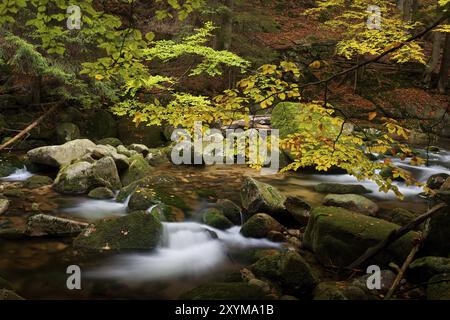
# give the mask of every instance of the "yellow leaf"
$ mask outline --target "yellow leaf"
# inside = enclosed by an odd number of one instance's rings
[[[370,112],[368,116],[369,121],[372,121],[375,117],[376,119],[377,113],[378,112]]]

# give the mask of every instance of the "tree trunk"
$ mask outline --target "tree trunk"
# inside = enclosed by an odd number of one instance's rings
[[[431,56],[424,73],[424,77],[423,81],[424,85],[428,88],[432,88],[432,76],[438,65],[440,60],[441,54],[441,49],[444,36],[442,33],[438,32],[433,32],[432,37],[433,43]]]
[[[439,74],[438,89],[440,93],[445,93],[448,82],[450,67],[450,33],[446,33],[445,39],[444,50],[443,52],[441,66]]]
[[[224,7],[223,11],[221,15],[220,29],[218,35],[217,50],[229,50],[231,46],[232,41],[233,21],[233,10],[234,0],[224,0],[220,2]]]

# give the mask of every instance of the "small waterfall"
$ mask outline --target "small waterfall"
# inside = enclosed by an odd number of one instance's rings
[[[62,211],[77,216],[90,220],[96,220],[101,219],[107,217],[117,216],[121,216],[126,215],[128,205],[131,195],[129,195],[123,203],[119,202],[117,203],[115,199],[101,200],[86,198],[77,199],[73,199],[73,204],[68,207],[62,209]]]
[[[1,180],[5,181],[9,181],[13,182],[18,181],[24,181],[34,175],[35,174],[33,174],[27,170],[26,166],[24,166],[24,167],[20,169],[16,169],[16,171],[10,175],[5,177],[0,178]]]
[[[126,254],[113,259],[108,265],[87,273],[90,276],[96,278],[117,278],[133,282],[167,279],[187,276],[191,278],[201,276],[219,267],[228,261],[227,250],[231,248],[253,248],[261,247],[276,248],[280,245],[264,239],[257,239],[245,238],[239,233],[240,227],[234,227],[224,231],[220,230],[195,222],[181,222],[179,223],[163,223],[164,235],[160,247],[154,252],[146,254]]]

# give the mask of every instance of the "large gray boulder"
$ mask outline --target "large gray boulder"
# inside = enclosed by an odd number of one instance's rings
[[[317,207],[311,211],[311,216],[303,238],[303,243],[304,247],[314,252],[317,259],[326,265],[341,266],[347,266],[359,257],[369,248],[383,241],[392,231],[401,228],[398,225],[379,219],[336,207]],[[415,232],[409,232],[384,250],[372,259],[368,263],[385,266],[392,262],[401,265],[411,250],[415,240],[419,235]]]
[[[53,187],[56,191],[65,194],[84,194],[96,187],[106,187],[115,190],[119,189],[121,186],[119,175],[114,160],[110,157],[105,157],[93,163],[93,164],[83,161],[68,165],[63,167],[58,174],[54,182]]]
[[[129,167],[130,161],[127,156],[126,156],[122,154],[118,153],[116,148],[110,145],[98,145],[92,148],[89,148],[89,155],[94,159],[100,159],[108,156],[112,158],[116,164],[116,165],[119,170],[123,170]]]
[[[62,145],[49,146],[41,147],[28,151],[27,153],[29,160],[33,163],[42,164],[55,167],[59,167],[64,166],[69,164],[73,161],[79,159],[87,153],[89,149],[95,147],[95,144],[91,141],[87,139],[80,139],[76,140],[70,141]]]

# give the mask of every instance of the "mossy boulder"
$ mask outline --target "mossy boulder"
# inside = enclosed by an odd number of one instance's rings
[[[37,214],[32,216],[28,218],[27,225],[26,234],[30,236],[72,236],[77,235],[85,229],[89,224],[76,221],[58,217],[42,214]]]
[[[92,164],[84,161],[72,164],[62,167],[54,182],[53,187],[57,192],[65,194],[83,194],[94,188],[102,186],[115,190],[120,188],[121,184],[117,169],[114,160],[110,157],[105,157]]]
[[[254,215],[246,222],[243,225],[240,232],[246,237],[257,238],[263,238],[268,236],[269,232],[274,231],[280,232],[284,230],[284,227],[276,220],[270,216],[263,213],[259,213]]]
[[[138,187],[143,188],[158,189],[162,190],[176,188],[180,181],[176,177],[169,175],[148,175],[143,178],[133,182],[128,185],[123,187],[119,192],[116,198],[118,202],[122,202],[126,200],[126,198],[130,196]],[[174,197],[176,201],[176,199],[180,199],[180,205],[183,205],[184,201],[181,199]],[[186,205],[182,207],[187,207]]]
[[[148,150],[148,153],[145,158],[148,163],[153,166],[158,166],[165,163],[169,163],[170,161],[170,157],[172,148],[171,146],[167,146],[167,147],[156,148],[152,148]]]
[[[223,214],[226,218],[230,220],[233,224],[238,225],[240,225],[242,222],[241,212],[241,208],[236,204],[232,201],[227,199],[218,199],[216,203],[216,208],[218,208]]]
[[[47,176],[35,175],[27,179],[24,183],[24,185],[26,188],[33,189],[39,188],[45,186],[50,185],[53,183],[53,179]]]
[[[128,207],[130,211],[139,210],[148,210],[151,206],[156,204],[165,205],[176,207],[182,209],[187,209],[187,206],[183,199],[175,195],[158,188],[140,187],[136,187],[131,196],[129,200]]]
[[[104,187],[98,187],[93,189],[88,193],[88,197],[95,199],[110,199],[114,198],[114,194],[112,190],[108,188]]]
[[[377,217],[381,218],[399,225],[403,226],[414,220],[415,216],[413,213],[406,209],[402,208],[397,208],[390,210],[380,211],[377,215]]]
[[[149,148],[146,146],[147,145],[134,143],[128,146],[129,151],[130,150],[136,151],[136,152],[141,154],[145,157],[149,152]]]
[[[398,225],[379,219],[341,208],[335,207],[317,207],[311,211],[311,216],[303,238],[303,245],[315,253],[315,255],[319,261],[326,265],[343,266],[347,266],[364,253],[368,248],[373,246],[384,240],[392,231],[401,227]],[[406,257],[412,249],[413,243],[418,236],[417,232],[409,232],[388,247],[367,263],[384,266],[392,262],[402,264]]]
[[[116,149],[118,153],[123,155],[127,157],[132,157],[130,156],[138,155],[139,153],[133,150],[130,150],[123,145],[120,145],[116,147]]]
[[[17,156],[13,155],[6,154],[2,154],[1,156],[0,154],[0,177],[4,177],[10,175],[16,171],[18,169],[23,168],[24,164]]]
[[[232,227],[233,223],[227,218],[224,215],[221,211],[215,208],[209,208],[204,211],[203,216],[203,222],[208,225],[214,228],[222,230],[225,230]]]
[[[436,275],[429,279],[427,287],[426,294],[427,300],[450,300],[450,273],[446,273],[442,274]]]
[[[356,184],[349,184],[329,183],[320,183],[313,188],[317,192],[327,194],[366,194],[372,192],[364,187],[364,186]]]
[[[356,285],[344,282],[322,282],[318,284],[313,293],[313,300],[372,300],[374,299],[370,294],[367,289],[365,289],[361,286]]]
[[[122,141],[119,139],[114,137],[110,137],[108,138],[104,138],[97,141],[97,144],[100,145],[109,145],[115,147],[120,146],[118,145],[123,145]]]
[[[74,240],[74,246],[94,250],[140,250],[154,249],[158,244],[162,236],[162,224],[157,218],[149,214],[145,211],[136,211],[124,216],[117,218],[103,220],[91,225]]]
[[[33,149],[27,152],[27,156],[31,162],[55,167],[59,167],[67,165],[71,163],[75,160],[79,159],[87,153],[89,149],[95,147],[95,144],[91,141],[87,139],[78,139],[76,140],[70,141],[62,145],[50,146],[46,146]]]
[[[179,298],[183,300],[259,300],[264,299],[265,295],[264,291],[260,287],[251,285],[244,282],[214,282],[199,286],[187,292],[183,293]]]
[[[90,156],[92,159],[97,160],[107,156],[111,157],[114,161],[118,170],[122,171],[128,168],[130,164],[130,161],[127,156],[124,155],[117,152],[116,148],[110,145],[98,145],[93,148],[89,148],[89,154],[86,154],[83,158],[87,157],[85,156]]]
[[[241,190],[241,199],[242,205],[246,212],[248,217],[257,212],[265,212],[269,214],[279,215],[285,213],[284,203],[286,199],[284,195],[274,187],[266,183],[260,182],[247,176],[244,180],[244,184]]]
[[[378,205],[369,199],[368,199],[363,196],[355,194],[329,194],[323,199],[323,204],[327,206],[341,207],[364,214],[369,215],[374,215],[379,209]]]
[[[130,157],[130,164],[128,168],[121,177],[122,183],[125,186],[129,185],[129,184],[146,176],[152,169],[152,168],[145,160],[142,155],[138,154],[140,155],[134,155]]]
[[[279,283],[283,289],[283,292],[296,295],[309,295],[317,284],[319,280],[317,275],[307,262],[300,255],[294,251],[288,251],[282,253],[266,256],[249,266],[250,270],[259,278],[265,278]]]
[[[450,258],[431,256],[425,256],[427,257],[422,257],[415,260],[409,266],[407,275],[410,280],[414,282],[421,283],[428,281],[432,277],[439,274],[448,273],[450,274]]]

